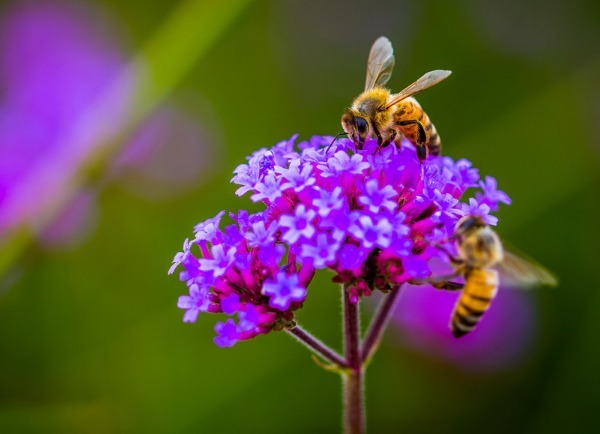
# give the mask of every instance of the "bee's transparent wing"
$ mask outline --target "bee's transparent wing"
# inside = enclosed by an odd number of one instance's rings
[[[431,87],[447,78],[452,72],[448,70],[434,70],[425,74],[416,81],[397,94],[393,96],[391,100],[387,103],[386,108],[388,108],[407,98],[428,88]]]
[[[365,90],[367,90],[377,86],[384,86],[389,80],[391,76],[395,61],[393,53],[393,48],[391,43],[387,38],[382,36],[375,41],[371,49],[368,60]]]
[[[501,282],[502,286],[508,286],[520,288],[530,288],[536,286],[556,286],[558,283],[557,278],[549,271],[541,265],[530,259],[526,259],[505,249],[504,252],[504,258],[496,267],[501,274]]]

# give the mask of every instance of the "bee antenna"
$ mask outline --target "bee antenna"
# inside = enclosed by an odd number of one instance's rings
[[[326,151],[326,153],[328,153],[330,148],[340,136],[348,135],[349,134],[345,132],[341,132],[336,135],[333,140],[328,147]]]

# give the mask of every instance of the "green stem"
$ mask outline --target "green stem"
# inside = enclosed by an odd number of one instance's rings
[[[301,327],[297,325],[291,328],[286,328],[285,331],[309,348],[315,355],[335,365],[340,368],[344,368],[348,366],[346,360],[322,342]]]
[[[396,287],[387,294],[381,302],[377,311],[373,317],[364,338],[362,348],[362,359],[363,363],[367,363],[377,349],[382,336],[385,331],[393,313],[400,293],[401,287]]]
[[[344,401],[344,432],[347,434],[363,434],[365,430],[364,389],[364,369],[361,356],[359,326],[359,310],[358,303],[353,303],[346,288],[343,288],[344,312],[344,330],[345,352],[346,359],[348,363],[348,369],[344,371],[343,385]]]

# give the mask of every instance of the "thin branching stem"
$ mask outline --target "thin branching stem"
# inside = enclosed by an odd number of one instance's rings
[[[361,351],[363,363],[367,362],[376,350],[393,312],[401,290],[401,287],[396,287],[387,294],[381,302],[377,311],[373,317],[364,338]]]
[[[340,355],[301,327],[297,325],[293,327],[285,329],[288,333],[306,346],[316,355],[326,361],[332,363],[341,368],[345,368],[348,366],[348,362]]]

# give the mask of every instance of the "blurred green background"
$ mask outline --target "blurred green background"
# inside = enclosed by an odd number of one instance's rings
[[[431,69],[452,69],[451,79],[418,97],[442,135],[446,155],[470,159],[483,175],[493,175],[514,202],[499,213],[501,235],[559,275],[561,287],[533,292],[538,319],[536,340],[516,365],[492,372],[469,372],[446,361],[404,348],[392,330],[367,372],[367,420],[370,432],[599,432],[600,297],[598,293],[600,112],[600,6],[596,0],[548,1],[326,1],[109,1],[87,2],[110,19],[110,31],[127,59],[141,59],[150,69],[151,80],[141,86],[130,127],[166,105],[180,107],[206,131],[197,180],[160,196],[135,193],[144,187],[143,177],[101,183],[96,225],[82,242],[51,249],[33,241],[19,247],[17,257],[4,272],[0,309],[0,433],[135,433],[338,432],[341,418],[340,379],[314,365],[305,349],[283,333],[274,333],[222,350],[212,343],[214,316],[201,315],[196,324],[184,324],[176,303],[186,286],[165,273],[184,238],[192,236],[192,226],[224,209],[248,208],[248,197],[236,198],[230,172],[251,152],[299,133],[301,138],[340,132],[340,113],[362,89],[368,49],[377,36],[385,35],[394,43],[397,67],[389,85],[396,91]],[[323,277],[315,285],[298,319],[309,330],[334,346],[340,339],[339,291]],[[1,13],[24,2],[3,2]],[[178,148],[180,161],[186,159],[185,148]]]

